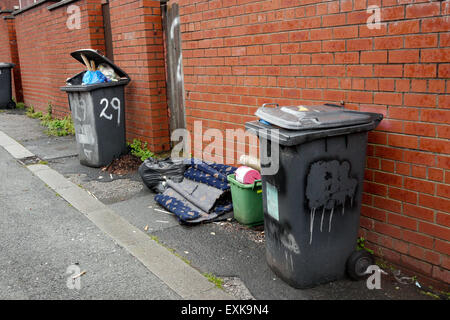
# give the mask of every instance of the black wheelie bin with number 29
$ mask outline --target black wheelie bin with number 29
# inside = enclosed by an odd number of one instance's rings
[[[60,89],[68,93],[68,98],[74,124],[80,163],[92,167],[100,167],[108,165],[112,160],[127,152],[125,133],[125,109],[124,88],[130,81],[129,76],[121,69],[98,51],[91,49],[83,49],[71,53],[72,57],[83,64],[83,56],[89,60],[94,62],[96,67],[102,64],[111,67],[119,78],[108,82],[93,84],[83,84],[82,81],[85,71],[79,73],[66,81],[67,85]]]

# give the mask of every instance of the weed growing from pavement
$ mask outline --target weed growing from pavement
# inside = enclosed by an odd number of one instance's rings
[[[216,285],[219,289],[223,289],[223,284],[224,280],[220,278],[217,277],[211,273],[203,273],[203,277],[204,276],[211,282]]]
[[[159,244],[161,244],[158,237],[154,235],[149,235],[150,238],[154,241]]]
[[[70,116],[61,119],[53,119],[49,121],[47,121],[45,125],[46,125],[48,129],[46,131],[47,134],[53,136],[61,136],[74,135],[75,131],[72,120]]]
[[[446,298],[448,300],[450,300],[450,292],[440,291],[440,294]]]
[[[47,114],[45,115],[40,111],[36,112],[32,106],[27,108],[26,115],[31,118],[41,120],[41,125],[47,128],[45,131],[49,136],[61,136],[74,135],[75,131],[73,123],[71,116],[67,116],[62,119],[54,119],[52,113],[52,107],[49,103],[47,110]]]
[[[426,287],[420,285],[418,277],[415,274],[407,279],[410,284],[414,284],[417,288],[419,293],[436,299],[445,300],[450,300],[450,292],[440,291],[435,290],[431,285]],[[400,270],[393,265],[381,258],[376,259],[376,264],[382,269],[389,272],[395,279],[395,275],[400,273]]]
[[[431,297],[435,299],[440,300],[440,297],[438,295],[431,292],[426,291],[422,290],[419,291],[419,292],[424,295]]]
[[[167,246],[162,243],[156,235],[149,235],[150,238],[158,244],[162,246],[168,250],[170,252],[179,258],[184,262],[189,265],[191,265],[191,261],[187,259],[178,253],[177,253],[175,249],[167,247]]]
[[[26,107],[24,103],[22,102],[20,102],[16,104],[16,108],[19,109],[26,109]]]
[[[141,159],[141,161],[144,161],[149,158],[154,156],[154,153],[150,151],[147,147],[148,143],[146,142],[142,143],[141,141],[137,139],[133,139],[133,143],[127,143],[130,148],[131,148],[131,154]]]
[[[373,255],[374,253],[374,251],[366,247],[366,239],[363,237],[359,237],[357,240],[357,245],[356,250],[365,250]]]
[[[43,116],[42,112],[35,112],[34,108],[35,107],[31,106],[27,108],[26,113],[27,116],[34,119],[39,119],[43,117]]]

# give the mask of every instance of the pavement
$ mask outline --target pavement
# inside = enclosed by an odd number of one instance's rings
[[[78,160],[75,137],[48,137],[38,120],[28,118],[22,110],[8,110],[0,113],[0,162],[0,207],[7,210],[0,210],[0,249],[8,257],[0,262],[0,299],[210,299],[333,300],[375,300],[384,299],[407,300],[421,300],[434,299],[412,284],[400,284],[391,276],[382,276],[381,289],[368,290],[366,282],[345,279],[303,290],[292,288],[275,275],[266,263],[264,236],[261,228],[247,228],[232,220],[187,227],[179,224],[176,218],[155,203],[153,193],[145,187],[137,173],[121,176],[111,174],[81,165]],[[82,290],[67,289],[68,266],[77,266],[87,273],[81,276]],[[206,278],[207,273],[223,280],[222,288],[218,288]]]

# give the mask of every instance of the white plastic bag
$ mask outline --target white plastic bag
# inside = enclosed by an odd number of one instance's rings
[[[112,81],[116,81],[120,80],[120,77],[117,75],[112,67],[106,64],[103,63],[98,66],[98,70],[102,72],[106,77],[108,80]]]

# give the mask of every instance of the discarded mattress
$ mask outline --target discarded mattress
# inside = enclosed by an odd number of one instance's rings
[[[191,180],[203,183],[216,188],[223,190],[229,190],[230,188],[227,180],[227,176],[234,173],[237,168],[221,164],[209,163],[204,162],[198,163],[198,161],[192,160],[192,166],[187,169],[184,174],[185,177]]]
[[[210,222],[226,212],[230,212],[233,208],[230,192],[230,187],[226,179],[226,176],[235,172],[237,168],[225,165],[202,162],[192,160],[191,166],[185,171],[184,175],[185,179],[181,182],[175,182],[167,179],[167,188],[163,193],[155,195],[155,201],[167,210],[175,214],[181,223],[188,224],[195,224],[203,222]]]

